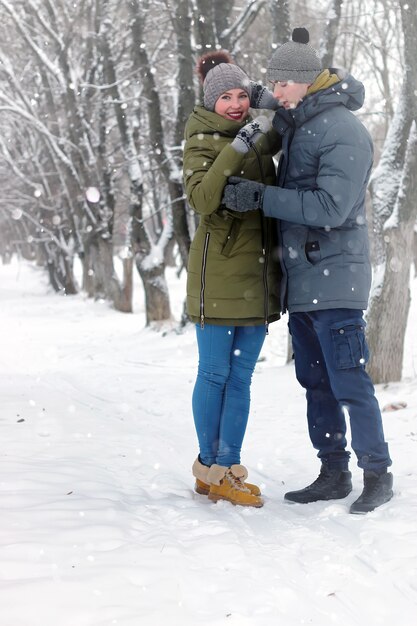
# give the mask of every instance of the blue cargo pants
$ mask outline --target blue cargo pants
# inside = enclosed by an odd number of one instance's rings
[[[306,390],[308,427],[310,438],[319,458],[331,469],[347,469],[350,455],[347,450],[345,408],[350,417],[351,446],[357,457],[357,463],[360,468],[379,472],[392,464],[384,436],[382,419],[373,384],[365,369],[369,354],[365,336],[365,323],[361,310],[349,309],[330,309],[310,312],[291,313],[289,317],[289,327],[292,339],[297,380]]]

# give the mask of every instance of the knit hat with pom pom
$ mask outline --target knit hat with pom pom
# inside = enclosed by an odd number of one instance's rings
[[[228,52],[224,50],[214,52],[210,52],[199,58],[197,65],[197,71],[203,83],[203,92],[204,96],[203,101],[205,108],[210,111],[214,111],[216,102],[221,95],[229,90],[238,88],[244,90],[251,98],[251,85],[250,80],[243,70],[236,65]]]
[[[317,51],[308,44],[309,40],[309,33],[307,29],[303,28],[295,28],[292,33],[292,40],[281,45],[274,53],[269,63],[267,70],[267,79],[272,82],[278,82],[313,83],[322,70],[322,66]]]

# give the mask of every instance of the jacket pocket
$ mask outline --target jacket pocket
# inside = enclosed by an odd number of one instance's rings
[[[221,249],[221,254],[224,256],[229,256],[237,240],[241,224],[241,220],[239,220],[233,217],[231,220],[230,226],[227,232],[223,245]]]
[[[320,245],[319,241],[308,241],[305,245],[305,254],[307,259],[310,263],[314,264],[318,263],[321,259]]]
[[[346,369],[365,366],[369,359],[369,351],[365,336],[365,323],[359,324],[347,321],[343,321],[336,324],[331,327],[332,342],[334,351],[335,364],[337,369]]]
[[[290,273],[293,268],[299,269],[300,266],[311,267],[312,264],[307,257],[306,248],[308,233],[308,228],[302,225],[287,225],[288,223],[281,222],[281,229],[283,245],[283,258],[286,268]]]

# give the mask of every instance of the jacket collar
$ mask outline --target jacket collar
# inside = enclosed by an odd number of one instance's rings
[[[193,135],[198,133],[211,134],[219,133],[226,136],[235,137],[238,131],[247,123],[252,119],[248,116],[239,122],[226,119],[214,112],[210,111],[199,105],[194,107],[194,109],[186,125],[186,139]]]
[[[273,124],[280,134],[284,134],[288,127],[298,127],[313,117],[329,108],[341,105],[352,111],[358,110],[362,107],[364,99],[364,87],[362,83],[342,70],[327,69],[323,71],[309,88],[306,96],[295,109],[287,110],[279,108],[276,113]]]

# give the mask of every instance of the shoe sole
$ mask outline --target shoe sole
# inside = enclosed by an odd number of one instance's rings
[[[256,508],[260,508],[263,507],[264,503],[263,502],[255,503],[243,503],[234,501],[223,496],[209,494],[208,497],[211,501],[216,502],[220,500],[222,500],[227,501],[236,506],[247,506]]]
[[[203,495],[208,496],[209,492],[209,490],[199,486],[195,486],[194,489],[195,492],[201,495]],[[251,492],[256,496],[260,496],[261,494],[261,492],[257,493],[255,493]]]
[[[284,500],[287,502],[295,504],[307,504],[316,502],[321,501],[326,501],[343,499],[345,498],[351,493],[352,489],[348,490],[344,495],[332,495],[328,497],[316,498],[318,499],[310,500],[304,500],[306,501],[298,500],[294,500],[284,495]]]
[[[195,489],[195,492],[201,495],[208,495],[209,493],[209,489],[206,490],[206,489],[199,487],[195,486],[194,491]]]

